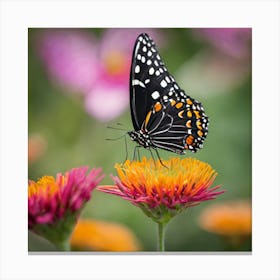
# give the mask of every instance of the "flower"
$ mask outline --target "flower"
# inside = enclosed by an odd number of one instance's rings
[[[30,135],[28,139],[28,162],[31,163],[36,162],[45,152],[47,148],[47,144],[46,140],[42,135],[38,134],[32,134],[34,135]]]
[[[192,158],[178,159],[180,158],[172,158],[161,163],[158,159],[156,162],[152,159],[148,160],[144,157],[141,161],[132,161],[127,160],[124,164],[116,164],[115,166],[119,177],[112,177],[116,185],[112,186],[99,186],[97,189],[104,192],[117,195],[131,202],[142,209],[144,213],[159,223],[167,223],[171,218],[184,209],[198,204],[203,201],[212,199],[225,191],[215,191],[221,186],[211,187],[211,186],[217,174],[208,164]]]
[[[124,226],[120,224],[94,220],[88,219],[79,219],[72,234],[71,239],[71,247],[76,250],[87,251],[122,251],[126,252],[131,251],[138,251],[140,248],[139,242],[131,230]]]
[[[129,76],[133,46],[138,35],[142,32],[147,32],[153,36],[158,40],[158,45],[164,41],[160,33],[152,29],[134,29],[130,28],[120,29],[114,28],[103,31],[98,39],[93,34],[85,30],[69,29],[48,29],[44,31],[38,36],[37,45],[38,53],[44,64],[50,77],[66,88],[84,95],[84,102],[85,110],[93,117],[101,121],[109,121],[119,116],[127,107],[129,103]]]
[[[48,239],[56,245],[60,245],[69,235],[84,204],[90,199],[92,190],[94,189],[103,177],[101,174],[101,169],[92,169],[87,176],[86,174],[89,167],[81,167],[77,168],[74,168],[64,174],[58,173],[56,179],[51,176],[44,176],[37,181],[37,182],[30,180],[28,184],[28,228],[38,234]]]
[[[204,230],[215,233],[220,235],[232,237],[237,236],[250,236],[252,231],[252,216],[251,203],[245,200],[229,201],[224,203],[211,205],[202,212],[199,220],[199,224]]]
[[[251,71],[251,30],[250,28],[198,28],[196,29],[192,29],[192,33],[204,43],[209,43],[207,47],[202,48],[194,55],[182,64],[179,70],[177,71],[176,76],[182,87],[188,88],[191,91],[196,92],[197,96],[201,96],[205,97],[205,93],[211,96],[231,93],[242,85],[250,77]]]
[[[250,44],[249,44],[251,37],[251,28],[200,28],[195,30],[199,37],[200,37],[207,41],[215,47],[226,54],[236,58],[242,58],[247,57],[250,53]]]
[[[99,47],[98,51],[99,55],[98,81],[92,89],[85,97],[85,110],[92,116],[103,121],[109,121],[119,116],[127,107],[129,103],[129,76],[133,46],[138,35],[143,32],[147,32],[153,36],[161,43],[163,42],[160,32],[158,32],[152,29],[112,28],[114,29],[107,29],[103,32],[99,42]]]
[[[97,79],[98,68],[97,47],[96,39],[89,33],[85,31],[76,29],[46,29],[37,37],[37,50],[45,66],[50,77],[60,84],[68,89],[84,94],[91,90]]]

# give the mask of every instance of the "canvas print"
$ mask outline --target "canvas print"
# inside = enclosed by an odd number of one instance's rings
[[[252,30],[247,28],[54,28],[29,28],[28,35],[28,247],[29,252],[130,252],[186,252],[251,252],[252,222],[251,204],[252,186],[252,113],[251,58]]]

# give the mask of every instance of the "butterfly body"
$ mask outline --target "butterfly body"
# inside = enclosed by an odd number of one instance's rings
[[[162,149],[181,154],[185,154],[186,149],[195,152],[202,147],[202,144],[208,132],[208,118],[204,112],[202,104],[189,96],[179,87],[174,78],[168,71],[160,56],[152,39],[146,34],[140,34],[136,41],[133,53],[130,77],[130,102],[131,114],[134,130],[128,133],[133,141],[146,148]]]

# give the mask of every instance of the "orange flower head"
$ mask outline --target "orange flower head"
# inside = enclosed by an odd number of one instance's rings
[[[74,250],[89,251],[116,251],[120,252],[137,251],[140,249],[139,243],[137,239],[133,233],[126,227],[122,225],[116,223],[112,223],[103,221],[99,221],[87,219],[79,219],[71,237],[71,246]]]
[[[212,205],[204,210],[201,215],[199,221],[200,226],[207,231],[230,237],[235,236],[250,236],[252,229],[252,222],[251,203],[248,201],[232,201],[224,203]]]
[[[158,159],[156,162],[152,159],[146,159],[145,157],[140,161],[130,161],[128,160],[124,163],[115,165],[119,177],[112,177],[115,183],[115,186],[101,186],[97,188],[98,190],[120,196],[125,199],[131,201],[134,205],[138,206],[149,216],[158,222],[166,221],[187,207],[193,206],[205,200],[209,200],[214,198],[225,191],[215,191],[221,186],[211,187],[211,186],[217,174],[210,165],[196,159],[190,158],[178,159],[180,158],[172,158],[163,162],[163,165]]]

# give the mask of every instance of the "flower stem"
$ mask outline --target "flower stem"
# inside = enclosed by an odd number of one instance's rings
[[[64,240],[60,242],[56,242],[54,243],[56,247],[59,251],[71,251],[70,248],[70,241],[71,240],[67,239],[65,240]]]
[[[165,251],[165,245],[164,243],[165,239],[165,228],[166,224],[164,223],[158,223],[158,251],[163,251],[161,252]]]

